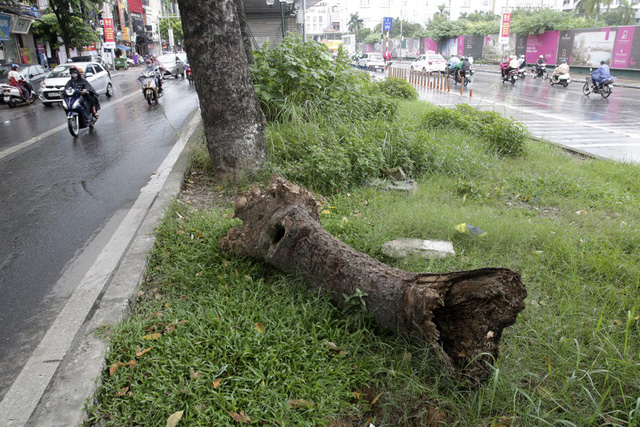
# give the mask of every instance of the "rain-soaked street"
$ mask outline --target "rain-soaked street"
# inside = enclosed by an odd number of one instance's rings
[[[479,66],[472,79],[472,84],[460,96],[460,86],[452,86],[450,92],[446,93],[436,90],[418,87],[420,98],[438,105],[449,106],[460,103],[467,103],[485,110],[493,110],[505,115],[518,119],[526,125],[533,136],[566,146],[575,150],[619,161],[640,162],[640,128],[638,116],[640,109],[640,80],[621,79],[617,83],[636,86],[636,88],[615,86],[609,98],[605,99],[597,94],[583,95],[582,90],[586,76],[572,73],[573,81],[567,88],[557,85],[551,87],[548,80],[528,78],[518,79],[514,85],[508,83],[502,84],[499,74],[487,72],[486,66]],[[408,64],[400,64],[401,68],[408,68]],[[468,89],[474,89],[470,99]],[[617,75],[613,69],[612,74]]]
[[[32,105],[11,109],[0,103],[0,294],[0,400],[81,278],[149,180],[177,141],[179,131],[198,110],[198,102],[194,87],[182,79],[164,81],[165,96],[160,99],[159,105],[148,106],[141,94],[136,69],[111,74],[116,94],[111,98],[100,97],[102,109],[94,130],[81,129],[79,137],[74,139],[67,129],[64,110],[59,106],[46,108],[39,101]]]

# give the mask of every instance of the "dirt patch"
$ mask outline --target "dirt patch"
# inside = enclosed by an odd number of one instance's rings
[[[190,205],[197,210],[206,210],[214,207],[221,208],[232,208],[234,203],[234,198],[229,196],[222,187],[216,185],[214,178],[209,173],[199,169],[195,169],[188,173],[183,182],[182,188],[178,197],[182,201]]]

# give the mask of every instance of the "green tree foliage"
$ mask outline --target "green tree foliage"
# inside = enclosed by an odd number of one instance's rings
[[[99,40],[97,35],[92,25],[95,21],[98,8],[101,3],[99,0],[50,0],[47,12],[34,25],[34,31],[45,40],[52,41],[57,45],[57,38],[58,34],[62,39],[68,57],[71,48],[81,48]]]
[[[372,34],[372,30],[369,28],[363,28],[356,31],[355,32],[356,38],[356,42],[364,42],[367,37],[371,34]]]
[[[550,30],[565,30],[575,28],[594,26],[595,22],[591,19],[577,18],[566,12],[555,11],[547,8],[538,10],[517,10],[513,12],[511,30],[517,34],[538,35]]]
[[[417,23],[412,23],[405,20],[400,20],[400,18],[394,18],[393,22],[392,31],[390,31],[390,38],[400,38],[402,30],[402,35],[406,38],[415,38],[424,37],[425,33],[425,29],[421,24]],[[373,32],[379,35],[382,31],[382,23],[375,25]]]
[[[163,40],[169,40],[169,28],[173,28],[174,40],[176,44],[181,44],[184,38],[182,27],[182,23],[181,19],[173,18],[163,18],[165,19],[160,19],[159,24],[160,33]]]
[[[635,15],[635,11],[630,4],[628,0],[622,0],[620,6],[613,10],[607,12],[602,15],[602,20],[603,18],[605,24],[609,26],[634,25],[636,24]]]
[[[348,23],[348,31],[352,33],[357,32],[360,28],[362,25],[362,19],[360,19],[358,13],[356,13],[350,15],[350,19]]]
[[[458,20],[454,21],[444,18],[439,18],[437,19],[433,19],[427,26],[426,33],[428,37],[436,41],[455,37],[464,34],[465,24],[463,21]]]

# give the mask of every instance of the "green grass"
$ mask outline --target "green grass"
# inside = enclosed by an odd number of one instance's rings
[[[334,235],[359,250],[405,270],[439,272],[494,266],[509,267],[521,273],[528,290],[526,306],[515,325],[506,329],[501,342],[501,355],[491,380],[477,389],[463,389],[424,345],[379,331],[355,305],[349,312],[341,313],[322,295],[306,290],[303,284],[254,261],[220,253],[216,243],[235,222],[224,208],[199,211],[176,201],[158,232],[158,240],[148,266],[148,276],[130,317],[114,331],[106,364],[136,360],[136,365],[119,367],[111,377],[106,369],[90,412],[90,423],[102,425],[163,425],[173,412],[185,410],[179,425],[235,425],[229,413],[243,411],[255,422],[270,425],[323,425],[339,419],[361,426],[427,425],[435,420],[447,425],[472,426],[606,425],[640,426],[640,168],[633,165],[576,158],[543,143],[528,142],[522,156],[502,158],[490,153],[474,135],[449,129],[425,135],[430,156],[419,179],[419,190],[414,194],[396,194],[353,185],[332,194],[324,207],[331,213],[321,215],[324,226]],[[409,259],[400,261],[385,258],[379,249],[384,242],[401,237],[453,240],[457,256],[438,260]],[[404,103],[397,128],[410,140],[424,104]],[[488,235],[474,238],[456,233],[454,226],[463,222],[482,228]],[[311,151],[330,134],[319,130],[309,141]],[[292,131],[281,125],[270,128],[272,139]],[[289,406],[289,399],[312,401],[312,406]],[[329,340],[349,354],[340,354],[325,344]],[[157,331],[163,335],[150,342],[142,337]],[[150,351],[136,358],[136,353],[150,347]],[[216,389],[211,382],[221,379]]]

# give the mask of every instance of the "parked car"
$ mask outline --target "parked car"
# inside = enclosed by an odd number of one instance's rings
[[[174,53],[171,53],[159,56],[157,59],[162,65],[165,69],[165,75],[169,74],[170,75],[176,78],[180,75],[180,76],[184,77],[184,72],[185,66],[182,60]]]
[[[41,82],[39,96],[43,104],[47,106],[62,102],[61,92],[70,78],[69,69],[74,66],[78,68],[82,73],[83,77],[90,83],[99,95],[104,94],[108,97],[113,96],[113,87],[109,73],[102,65],[95,62],[85,62],[81,63],[68,63],[58,66],[51,71],[45,80]]]
[[[29,82],[34,89],[35,92],[42,81],[46,78],[48,71],[42,66],[38,64],[18,64],[19,66],[18,72],[23,76],[24,76],[26,81]],[[0,85],[9,85],[8,73],[11,71],[11,64],[0,65]],[[0,96],[0,103],[4,103],[4,97]]]
[[[385,70],[385,62],[382,54],[378,53],[364,53],[358,60],[359,67],[369,70]]]
[[[428,53],[419,56],[413,61],[410,67],[411,71],[434,72],[445,72],[447,64],[446,60],[439,54],[432,53]]]

